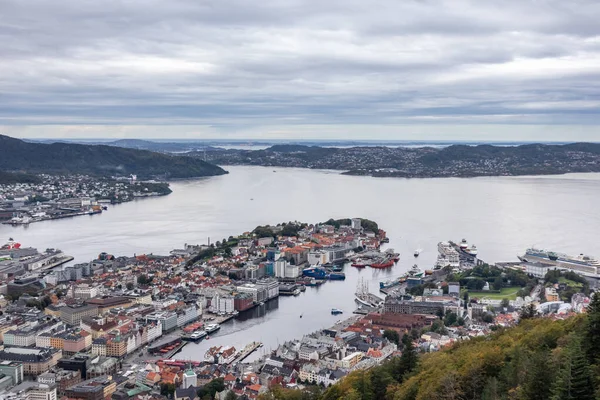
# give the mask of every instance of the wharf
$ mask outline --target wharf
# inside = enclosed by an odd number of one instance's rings
[[[53,262],[48,264],[40,269],[41,270],[43,271],[50,270],[73,260],[74,260],[74,257],[69,255],[63,255],[62,257],[58,258]]]
[[[234,360],[227,364],[234,364],[242,361],[255,351],[264,344],[260,343],[262,342],[253,342],[249,344],[244,348],[244,349],[240,351]]]
[[[461,249],[459,245],[452,241],[447,242],[459,253],[461,267],[466,267],[479,266],[487,263],[480,259],[478,257],[467,253]]]

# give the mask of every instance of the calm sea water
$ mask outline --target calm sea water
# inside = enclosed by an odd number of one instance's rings
[[[516,255],[533,245],[572,254],[585,253],[600,256],[598,233],[600,214],[597,205],[600,194],[600,174],[574,174],[562,176],[473,178],[469,179],[389,179],[341,176],[338,172],[256,167],[228,167],[230,175],[172,183],[173,194],[165,197],[141,200],[111,207],[101,215],[37,223],[24,227],[0,226],[0,238],[12,237],[23,244],[41,249],[56,247],[76,257],[75,263],[88,261],[104,251],[117,255],[129,255],[147,253],[163,254],[186,243],[206,243],[209,237],[214,241],[252,229],[256,226],[287,221],[320,222],[329,218],[364,217],[377,221],[391,239],[389,246],[401,252],[401,260],[395,268],[386,271],[346,268],[347,281],[329,282],[319,288],[310,288],[298,297],[282,298],[251,311],[226,325],[210,340],[188,345],[178,357],[200,359],[209,346],[231,344],[239,348],[253,340],[265,342],[264,352],[282,342],[330,325],[342,317],[329,315],[332,307],[344,309],[346,317],[354,308],[353,294],[360,277],[368,280],[373,292],[377,292],[378,282],[401,274],[416,263],[423,269],[432,267],[437,255],[436,245],[440,241],[466,239],[478,246],[480,257],[487,261],[516,261]],[[412,258],[415,248],[424,249],[418,259]]]

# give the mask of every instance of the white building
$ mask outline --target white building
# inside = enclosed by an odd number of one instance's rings
[[[148,343],[149,343],[157,339],[162,336],[162,328],[161,324],[149,324],[147,327],[147,333]]]
[[[233,313],[235,309],[234,306],[234,297],[230,295],[222,295],[217,294],[213,298],[211,302],[211,312],[216,313]]]
[[[98,287],[89,285],[87,284],[81,284],[76,286],[73,292],[73,294],[75,298],[86,299],[90,299],[98,296],[99,292]]]
[[[279,278],[283,278],[286,277],[286,267],[288,263],[285,259],[281,259],[280,260],[274,261],[274,269],[275,277]]]
[[[177,300],[173,299],[165,299],[163,300],[157,300],[152,302],[152,306],[153,305],[155,309],[160,310],[168,307],[177,303]]]
[[[50,343],[51,335],[49,334],[44,334],[36,336],[35,345],[36,347],[43,348],[47,348],[51,347]]]
[[[300,360],[318,360],[319,358],[319,354],[318,349],[310,346],[301,346],[299,351],[298,356]]]
[[[355,230],[360,230],[361,228],[361,220],[358,218],[352,218],[351,221],[351,228]]]
[[[525,273],[530,274],[537,278],[544,278],[549,270],[555,270],[556,266],[546,264],[536,263],[524,263],[523,265],[525,269]]]
[[[284,277],[287,278],[296,278],[302,275],[302,270],[299,266],[293,265],[287,265],[285,270],[285,274]]]
[[[257,286],[262,286],[266,291],[266,296],[267,300],[269,300],[279,296],[279,283],[277,280],[273,279],[268,279],[257,282]]]
[[[191,369],[189,369],[184,372],[183,377],[182,387],[184,388],[188,388],[191,386],[196,387],[197,385],[197,376],[195,372]]]
[[[195,305],[190,305],[178,311],[177,316],[177,326],[181,327],[191,322],[195,321],[198,317],[198,310]]]
[[[56,386],[43,384],[38,384],[38,385],[28,388],[25,393],[25,400],[57,400],[57,391]]]

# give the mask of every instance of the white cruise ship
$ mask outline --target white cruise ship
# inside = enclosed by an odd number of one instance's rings
[[[448,266],[453,267],[460,267],[460,256],[457,250],[448,242],[439,242],[438,245],[438,250],[439,254],[436,262],[436,266],[444,267]]]

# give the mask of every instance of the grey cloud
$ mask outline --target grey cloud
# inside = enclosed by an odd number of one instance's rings
[[[30,1],[6,0],[0,3],[0,125],[75,124],[193,124],[226,127],[317,124],[376,124],[462,122],[600,125],[600,111],[592,103],[600,97],[600,25],[594,19],[600,12],[600,3],[584,0],[565,2],[557,0],[531,1],[406,0],[401,2],[386,0],[367,2],[355,0],[267,0],[255,3],[239,0],[111,1]]]

